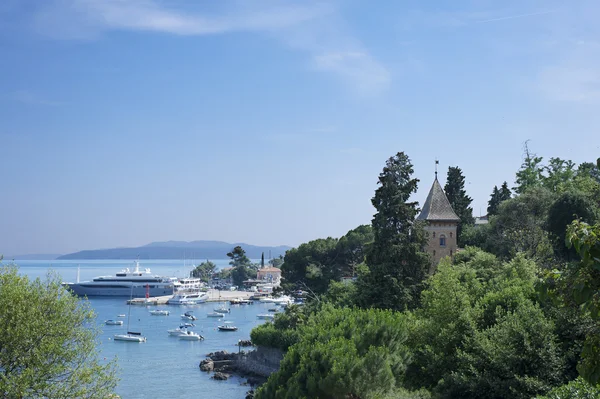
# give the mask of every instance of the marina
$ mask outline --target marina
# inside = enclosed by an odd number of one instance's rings
[[[248,292],[209,290],[209,301],[196,305],[166,305],[167,296],[156,298],[156,302],[165,301],[159,307],[170,311],[170,315],[158,317],[149,313],[153,305],[126,306],[130,297],[90,297],[88,301],[96,314],[96,323],[101,332],[98,338],[98,349],[104,362],[108,362],[117,357],[120,379],[116,391],[121,398],[136,399],[182,397],[211,397],[227,399],[242,399],[250,387],[242,385],[246,380],[233,375],[228,381],[216,381],[199,369],[199,363],[209,353],[223,350],[238,352],[238,342],[249,339],[252,328],[266,322],[256,318],[257,314],[264,313],[274,304],[252,302],[253,306],[230,306],[229,299],[248,298],[253,294]],[[50,261],[19,261],[20,272],[32,278],[39,277],[43,279],[50,267],[64,277],[63,281],[74,280],[79,264],[82,280],[106,274],[114,274],[128,265],[132,261],[63,261],[59,264],[50,265]],[[181,261],[146,261],[142,263],[151,268],[154,273],[165,276],[184,275],[190,270],[182,270]],[[218,325],[226,325],[222,318],[206,317],[218,304],[210,302],[221,302],[232,311],[223,316],[238,329],[225,332],[218,329]],[[139,343],[114,340],[115,333],[125,335],[128,313],[131,330],[142,333],[147,341]],[[205,338],[189,340],[170,334],[169,330],[177,329],[185,323],[185,330],[190,330]],[[179,317],[187,311],[192,311],[198,320],[188,322]],[[164,374],[166,369],[170,375],[158,385],[155,378]],[[124,325],[105,325],[106,320],[122,320]],[[228,260],[215,260],[220,267],[226,267]],[[134,298],[134,303],[146,298]]]

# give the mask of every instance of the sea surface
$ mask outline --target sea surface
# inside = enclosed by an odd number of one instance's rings
[[[113,335],[127,331],[127,318],[116,318],[120,314],[128,315],[129,307],[126,303],[127,298],[90,298],[89,300],[97,315],[97,324],[103,330],[98,340],[100,358],[107,361],[116,357],[119,368],[120,381],[115,392],[125,399],[158,398],[243,398],[250,387],[241,385],[246,380],[234,376],[226,381],[214,381],[207,373],[199,371],[199,363],[208,353],[220,350],[238,351],[237,342],[241,339],[249,339],[251,329],[265,321],[256,318],[259,313],[267,313],[272,304],[256,302],[252,305],[230,305],[226,303],[208,303],[192,306],[131,306],[130,330],[139,331],[148,338],[146,343],[113,341]],[[100,275],[112,275],[126,267],[132,267],[132,261],[95,260],[91,261],[74,260],[64,261],[16,261],[20,273],[31,278],[44,278],[50,269],[61,275],[64,282],[76,281],[78,267],[81,281],[88,280]],[[177,260],[144,260],[139,266],[150,268],[153,274],[182,277],[188,276],[192,266]],[[181,314],[191,309],[198,318],[194,330],[206,338],[202,341],[183,341],[168,335],[167,330],[178,327],[181,321]],[[224,304],[231,308],[231,313],[226,315],[224,319],[208,318],[207,313]],[[224,320],[231,321],[240,329],[234,332],[222,332],[216,329]],[[170,316],[151,316],[148,310],[165,309],[170,311]],[[108,319],[124,320],[124,326],[108,326],[103,323]],[[228,260],[213,260],[219,268],[227,266]],[[3,265],[14,263],[4,260]]]

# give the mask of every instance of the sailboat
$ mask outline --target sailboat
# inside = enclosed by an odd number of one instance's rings
[[[115,334],[113,339],[121,341],[138,342],[146,342],[146,337],[142,336],[140,332],[133,332],[129,330],[130,318],[131,308],[132,304],[129,304],[129,310],[127,320],[127,334]],[[130,301],[132,297],[133,287],[133,283],[131,288],[131,292]]]

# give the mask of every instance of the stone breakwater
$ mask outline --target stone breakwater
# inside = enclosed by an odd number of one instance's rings
[[[259,385],[267,379],[269,375],[279,370],[280,363],[283,358],[283,352],[278,349],[259,347],[255,350],[246,352],[242,351],[238,353],[230,353],[226,351],[221,351],[210,353],[200,362],[199,366],[202,371],[213,373],[212,378],[216,380],[227,380],[233,373],[247,378],[248,382],[251,386]]]

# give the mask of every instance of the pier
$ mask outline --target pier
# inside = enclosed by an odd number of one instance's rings
[[[244,299],[248,299],[255,293],[244,291],[238,291],[216,290],[212,289],[206,292],[209,296],[206,302],[226,302],[230,300],[239,298]],[[173,297],[171,294],[166,296],[162,296],[146,298],[135,298],[127,301],[128,304],[137,305],[152,305],[156,306],[161,305],[166,305],[168,300]]]

